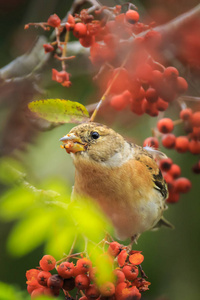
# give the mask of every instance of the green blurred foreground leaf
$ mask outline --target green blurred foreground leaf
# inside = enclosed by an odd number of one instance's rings
[[[15,221],[14,225],[9,236],[7,245],[10,253],[15,256],[21,256],[25,255],[44,243],[46,253],[53,255],[57,259],[61,259],[64,253],[68,254],[76,236],[78,236],[76,247],[76,251],[80,252],[85,250],[84,238],[89,239],[93,246],[101,241],[105,236],[105,231],[110,230],[110,225],[101,212],[90,200],[84,199],[70,202],[71,190],[65,182],[60,181],[58,189],[60,194],[52,190],[57,186],[51,181],[45,184],[45,190],[38,189],[25,180],[25,173],[22,178],[20,171],[17,172],[20,180],[16,180],[16,176],[11,177],[5,184],[4,178],[0,178],[0,181],[4,184],[6,188],[0,200],[0,218],[5,221]],[[8,170],[4,167],[6,173],[11,167],[7,164]],[[93,251],[96,257],[97,252]],[[11,174],[15,174],[14,170]]]
[[[68,100],[54,99],[48,99],[46,100],[39,100],[31,102],[28,106],[31,111],[35,113],[40,117],[50,122],[61,123],[77,123],[86,121],[89,117],[89,114],[86,108],[82,104]]]

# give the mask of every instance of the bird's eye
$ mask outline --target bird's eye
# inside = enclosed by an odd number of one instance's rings
[[[99,137],[99,133],[97,132],[91,132],[91,137],[94,139],[98,139]]]

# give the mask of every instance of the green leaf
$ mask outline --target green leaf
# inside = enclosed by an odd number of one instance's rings
[[[44,213],[43,210],[39,210],[34,214],[28,215],[26,218],[21,220],[13,229],[9,237],[8,242],[8,251],[15,256],[22,256],[28,253],[37,247],[41,244],[47,239],[49,232],[49,227],[51,223],[52,216],[53,216],[52,211],[48,211]]]
[[[4,194],[1,198],[0,205],[0,217],[4,220],[5,220],[9,221],[14,219],[19,218],[28,210],[32,207],[35,201],[35,197],[34,194],[29,191],[28,190],[21,187],[16,187],[12,189],[11,189],[5,193]]]
[[[31,102],[27,105],[32,112],[37,113],[38,116],[48,121],[58,123],[77,123],[87,121],[89,117],[89,114],[86,108],[82,104],[68,100],[54,99],[48,99],[44,100],[39,100]]]

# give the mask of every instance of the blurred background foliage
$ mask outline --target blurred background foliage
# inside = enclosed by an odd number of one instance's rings
[[[58,68],[58,63],[51,58],[44,66],[37,82],[39,89],[35,88],[26,77],[22,83],[9,81],[1,86],[0,133],[0,185],[1,191],[0,214],[0,282],[0,299],[30,299],[26,292],[25,275],[26,270],[37,266],[43,254],[50,252],[58,259],[69,250],[75,233],[73,218],[80,220],[80,226],[91,238],[97,241],[102,239],[102,229],[107,223],[102,217],[84,207],[82,212],[72,205],[65,210],[62,206],[68,203],[74,179],[74,169],[70,156],[59,147],[59,138],[66,134],[74,125],[68,124],[45,131],[38,131],[36,124],[30,122],[25,114],[27,102],[34,99],[51,98],[70,99],[86,105],[97,101],[102,94],[92,79],[96,71],[90,66],[89,58],[78,56],[76,62],[69,63],[69,71],[72,75],[72,87],[68,89],[61,86],[57,83],[51,81],[51,67]],[[178,300],[199,299],[199,271],[200,267],[199,252],[200,243],[198,238],[200,229],[199,214],[199,175],[193,175],[191,168],[198,158],[188,153],[180,154],[160,148],[176,162],[182,168],[182,175],[190,179],[193,186],[189,194],[183,195],[177,204],[171,205],[164,215],[176,226],[174,231],[162,229],[156,232],[146,232],[141,236],[135,249],[142,250],[145,258],[143,267],[151,282],[150,291],[146,292],[142,299],[151,300]],[[1,0],[0,5],[0,44],[1,48],[0,67],[2,68],[17,57],[32,49],[39,35],[49,36],[41,30],[32,28],[27,31],[23,29],[25,23],[46,21],[50,14],[57,13],[62,19],[71,6],[72,0]],[[97,120],[115,128],[121,134],[139,144],[151,134],[151,127],[155,126],[157,120],[148,116],[137,117],[129,111],[117,113],[106,107],[100,113]],[[199,1],[193,0],[166,1],[160,0],[144,1],[134,1],[147,21],[155,20],[159,24],[164,23],[197,5]],[[173,119],[177,119],[179,114],[178,107],[174,106],[165,113]],[[100,1],[107,5],[119,4],[120,1]],[[178,62],[184,77],[187,68]],[[80,239],[76,247],[80,247],[84,244]],[[172,59],[171,64],[177,65],[177,59]],[[181,132],[181,127],[177,126],[177,134]],[[25,188],[26,182],[30,188]],[[90,219],[90,223],[84,221]]]

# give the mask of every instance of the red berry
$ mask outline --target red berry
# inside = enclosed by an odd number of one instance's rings
[[[167,134],[163,136],[162,141],[163,146],[168,149],[171,149],[175,147],[176,138],[174,134]]]
[[[149,103],[145,98],[142,104],[145,114],[146,113],[153,117],[154,117],[158,116],[158,112],[159,113],[157,108],[156,103]]]
[[[31,299],[33,299],[37,298],[42,295],[44,294],[44,287],[39,287],[41,288],[34,289],[31,294]]]
[[[179,75],[179,74],[178,70],[174,67],[167,67],[164,71],[164,77],[168,80],[176,80]]]
[[[184,153],[188,151],[189,143],[188,138],[184,136],[180,136],[176,138],[175,147],[175,149],[178,151],[176,152],[183,153]]]
[[[169,203],[174,203],[178,202],[180,198],[180,194],[176,192],[172,192],[174,193],[169,193],[169,196],[167,200],[165,200]]]
[[[193,154],[200,154],[200,140],[191,140],[189,143],[189,151]]]
[[[161,98],[159,97],[156,103],[157,110],[160,111],[164,111],[168,108],[169,104],[169,103],[165,101]]]
[[[150,79],[150,84],[151,82],[152,87],[156,88],[160,86],[162,84],[163,78],[163,73],[161,73],[161,72],[157,70],[153,70],[152,73],[152,75]]]
[[[28,281],[33,279],[37,279],[38,274],[40,273],[40,270],[36,269],[29,269],[31,270],[27,270],[26,273],[26,277]]]
[[[52,276],[48,278],[47,282],[47,286],[52,289],[56,289],[54,290],[62,288],[63,284],[63,280],[62,277],[57,274],[56,274],[52,275]]]
[[[162,133],[169,133],[173,131],[174,127],[173,121],[169,118],[164,118],[160,120],[159,120],[157,124],[157,126],[158,130]]]
[[[86,289],[85,294],[87,298],[88,299],[92,299],[90,300],[94,299],[97,299],[100,295],[99,291],[96,285],[92,284]]]
[[[71,262],[72,263],[68,262],[64,262],[60,264],[57,269],[58,274],[63,278],[69,278],[73,276],[74,274],[74,264]]]
[[[188,88],[188,84],[186,80],[182,77],[177,77],[176,82],[176,91],[179,93],[184,93]]]
[[[116,94],[120,94],[122,93],[126,90],[130,90],[131,85],[130,78],[128,71],[124,68],[117,68],[112,72],[110,80],[108,82],[107,86],[108,88],[111,84],[110,91],[110,93]],[[115,77],[115,81],[114,79]]]
[[[75,25],[75,21],[73,16],[70,14],[68,15],[67,24],[66,22],[65,26],[67,30],[72,30],[73,29]]]
[[[170,169],[168,173],[175,179],[179,177],[181,174],[181,168],[176,164],[172,164]]]
[[[133,265],[125,265],[122,269],[122,270],[125,275],[126,279],[131,281],[138,277],[139,272],[137,267]]]
[[[76,266],[80,273],[85,273],[89,271],[92,267],[92,263],[89,259],[85,258],[81,258],[83,259],[79,259],[77,262]]]
[[[189,189],[190,191],[192,185],[191,184],[190,180],[186,179],[188,178],[181,177],[175,180],[175,191],[179,193],[185,193],[189,192]]]
[[[162,171],[167,171],[165,172],[169,171],[173,163],[172,159],[168,158],[167,158],[160,160],[160,167]]]
[[[77,275],[75,279],[75,283],[76,287],[80,290],[83,290],[88,288],[90,283],[89,277],[85,274],[80,274],[78,275]]]
[[[121,248],[121,245],[117,242],[113,241],[115,242],[111,242],[109,245],[108,249],[108,253],[113,256],[117,256],[120,252]]]
[[[143,148],[144,147],[148,146],[153,148],[155,149],[158,149],[159,145],[158,139],[155,137],[150,137],[146,138],[143,144]]]
[[[69,278],[64,279],[63,286],[62,288],[67,291],[70,291],[74,289],[75,287],[75,278],[73,277]]]
[[[143,103],[142,105],[143,99],[141,103],[136,103],[134,102],[132,103],[130,108],[132,112],[138,115],[139,116],[144,114]]]
[[[153,103],[157,101],[158,99],[158,95],[155,89],[153,88],[148,88],[145,93],[145,97],[148,102]]]
[[[139,18],[139,15],[137,11],[133,10],[128,10],[125,14],[126,21],[132,24],[136,24],[134,23],[138,22]]]
[[[127,250],[122,250],[119,254],[117,258],[119,266],[121,267],[125,264],[128,254],[126,251]]]
[[[117,285],[122,282],[124,282],[125,278],[125,276],[123,272],[119,269],[115,269],[113,272],[116,277],[116,285]]]
[[[193,113],[191,120],[192,121],[192,125],[195,127],[200,127],[200,111],[196,111],[198,112]]]
[[[60,18],[55,14],[54,14],[49,17],[47,22],[49,26],[55,27],[59,27],[61,22]]]
[[[102,284],[99,289],[102,296],[109,297],[113,295],[114,295],[115,291],[115,287],[113,283],[111,282],[106,282]]]
[[[186,108],[186,109],[181,110],[180,114],[180,118],[185,121],[190,119],[192,116],[192,110],[190,108]]]
[[[39,284],[43,286],[47,286],[47,281],[49,277],[51,277],[52,274],[49,272],[45,271],[42,271],[38,274],[37,279]]]
[[[45,271],[48,271],[53,270],[56,264],[56,261],[54,257],[50,255],[44,255],[40,261],[39,263],[41,268]]]
[[[50,44],[43,44],[43,47],[45,51],[45,53],[48,53],[54,51],[54,47]]]
[[[139,252],[141,251],[131,251],[130,255],[129,256],[129,262],[134,265],[138,265],[142,263],[144,259],[144,256]]]
[[[91,35],[88,35],[87,33],[87,35],[81,38],[79,38],[79,41],[82,46],[87,48],[92,46],[92,45],[95,41],[95,37]]]
[[[73,33],[76,38],[82,38],[82,37],[86,36],[87,32],[87,26],[83,23],[79,22],[81,23],[76,23],[73,30]]]
[[[194,165],[193,164],[192,171],[196,174],[200,174],[200,161],[198,162]]]
[[[125,91],[121,94],[113,96],[110,101],[110,105],[115,109],[119,111],[124,109],[130,102],[131,96],[130,92],[127,90]]]

